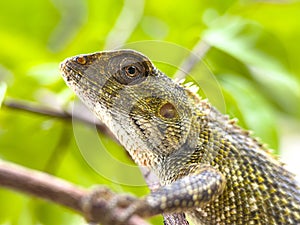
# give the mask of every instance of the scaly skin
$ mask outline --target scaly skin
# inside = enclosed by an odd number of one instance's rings
[[[206,101],[199,98],[190,87],[173,81],[157,69],[147,57],[135,51],[129,50],[120,50],[116,51],[108,51],[73,57],[64,61],[61,66],[61,71],[66,82],[89,108],[107,125],[130,154],[137,164],[147,166],[159,177],[162,188],[142,199],[140,205],[135,207],[135,211],[142,211],[143,206],[151,209],[143,214],[151,214],[159,212],[183,212],[196,224],[226,225],[239,224],[258,224],[275,225],[300,224],[300,191],[293,175],[284,168],[280,162],[273,158],[263,146],[246,131],[237,126],[234,121],[223,115],[219,112]]]

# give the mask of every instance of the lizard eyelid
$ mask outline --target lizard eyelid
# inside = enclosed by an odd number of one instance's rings
[[[127,64],[129,65],[124,65],[118,73],[114,74],[116,79],[122,84],[131,85],[138,83],[144,80],[147,76],[147,70],[144,65],[138,62],[137,63]]]

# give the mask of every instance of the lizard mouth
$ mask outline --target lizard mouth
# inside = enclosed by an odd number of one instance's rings
[[[77,83],[81,80],[82,76],[80,73],[81,72],[76,71],[72,65],[72,63],[71,59],[68,59],[64,61],[60,64],[60,71],[62,74],[64,79],[69,83],[69,82],[73,82]]]

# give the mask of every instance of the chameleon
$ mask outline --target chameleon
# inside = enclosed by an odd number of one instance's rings
[[[121,49],[80,55],[68,58],[61,64],[60,69],[65,82],[99,119],[106,124],[138,165],[147,167],[158,176],[161,185],[159,189],[142,198],[137,206],[133,207],[135,212],[141,211],[146,208],[144,214],[165,213],[183,213],[196,225],[230,225],[235,224],[264,225],[275,225],[300,224],[300,193],[299,186],[293,174],[285,169],[283,164],[272,155],[267,147],[255,138],[246,130],[237,125],[236,121],[221,113],[206,100],[199,96],[194,85],[185,84],[181,81],[174,81],[158,69],[148,57],[139,52],[128,49]]]

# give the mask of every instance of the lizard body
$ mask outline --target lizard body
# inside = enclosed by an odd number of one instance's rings
[[[257,224],[275,225],[300,224],[300,194],[299,187],[292,174],[285,169],[282,164],[271,156],[262,144],[226,116],[222,114],[205,100],[202,100],[189,86],[173,81],[157,69],[147,57],[135,51],[129,50],[119,50],[117,51],[108,51],[72,57],[64,61],[61,66],[61,71],[66,82],[89,108],[107,125],[130,154],[137,164],[149,167],[159,178],[162,185],[161,189],[145,197],[142,201],[155,212],[184,212],[196,224],[202,225]]]

